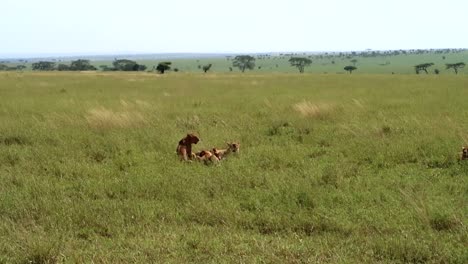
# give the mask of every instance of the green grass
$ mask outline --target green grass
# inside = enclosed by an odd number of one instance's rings
[[[228,262],[304,263],[311,262],[347,263],[466,263],[468,257],[467,246],[468,162],[458,162],[457,157],[462,145],[468,143],[467,76],[424,75],[216,74],[180,74],[158,75],[147,73],[9,73],[0,73],[0,252],[0,263],[88,263],[171,262],[221,263]],[[177,142],[188,132],[197,132],[202,140],[194,149],[222,147],[225,141],[240,141],[241,155],[225,160],[218,166],[179,162],[175,153]]]

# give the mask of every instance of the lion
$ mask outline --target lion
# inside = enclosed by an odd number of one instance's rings
[[[196,144],[198,143],[200,139],[195,135],[191,133],[188,133],[187,136],[180,140],[177,147],[176,152],[180,159],[184,161],[188,161],[192,159],[193,159],[192,150],[192,144]]]
[[[232,153],[239,153],[240,148],[240,144],[236,142],[230,142],[232,143],[227,142],[228,148],[226,149],[221,149],[213,148],[212,151],[215,156],[220,160],[224,159]]]
[[[464,146],[466,147],[462,147],[462,151],[460,156],[460,160],[468,160],[468,146]]]
[[[196,160],[206,163],[204,164],[208,164],[210,162],[214,164],[218,163],[219,161],[218,157],[208,150],[203,150],[196,153],[192,153],[192,155]]]

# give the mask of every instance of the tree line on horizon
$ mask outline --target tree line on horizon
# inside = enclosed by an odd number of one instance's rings
[[[71,61],[70,65],[61,63],[57,65],[55,62],[47,61],[39,61],[32,64],[32,70],[35,71],[96,71],[99,69],[91,64],[90,60],[78,59],[79,60]],[[136,62],[132,60],[124,59],[116,59],[112,62],[112,66],[107,65],[103,65],[99,66],[100,70],[105,71],[143,71],[147,70],[147,66]],[[170,69],[171,62],[162,62],[157,65],[152,69],[162,73]],[[26,68],[23,64],[24,68],[21,69]],[[2,69],[0,66],[0,70]]]
[[[304,73],[306,68],[312,64],[312,59],[319,60],[326,58],[331,59],[331,64],[335,64],[334,58],[348,59],[350,63],[342,69],[350,73],[358,69],[356,65],[358,62],[357,57],[391,56],[405,54],[421,54],[433,52],[435,54],[439,54],[456,53],[466,51],[466,49],[440,49],[438,50],[417,50],[373,51],[369,50],[361,52],[335,52],[311,55],[307,55],[307,53],[280,53],[279,58],[287,59],[291,67],[296,67],[300,73]],[[40,61],[32,63],[32,70],[37,71],[95,71],[99,69],[91,64],[90,60],[83,59],[73,60],[70,64],[59,63],[52,61]],[[247,70],[254,70],[256,67],[256,60],[262,60],[271,59],[271,54],[259,54],[255,55],[247,55],[227,56],[226,59],[232,62],[232,66],[228,70],[232,72],[233,68],[237,68],[243,73]],[[147,66],[128,59],[114,59],[111,65],[99,65],[100,71],[144,71],[149,70]],[[156,71],[161,74],[171,70],[175,72],[179,72],[178,68],[171,69],[171,61],[163,61],[152,67],[151,71]],[[429,73],[427,69],[435,64],[433,63],[423,63],[413,66],[417,75],[422,72]],[[462,61],[455,63],[449,63],[445,64],[447,70],[453,69],[455,74],[466,65]],[[9,66],[0,63],[0,71],[5,71],[24,70],[26,65]],[[206,73],[211,70],[213,63],[205,65],[198,65],[198,69]],[[385,67],[391,63],[388,61],[383,64],[378,64]],[[440,69],[435,69],[434,73],[439,75]],[[258,65],[257,70],[263,67]],[[445,60],[445,55],[441,57]]]

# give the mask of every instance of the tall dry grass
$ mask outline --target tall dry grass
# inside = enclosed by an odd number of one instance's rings
[[[86,119],[90,127],[94,129],[103,129],[122,128],[139,127],[145,125],[147,121],[143,114],[139,111],[134,109],[125,108],[119,111],[115,111],[101,106],[96,108],[90,109],[87,113]]]
[[[308,101],[302,101],[304,102],[297,103],[293,105],[293,109],[303,116],[305,117],[318,118],[324,118],[329,115],[334,111],[336,107],[334,105],[326,103],[321,103],[315,104]]]

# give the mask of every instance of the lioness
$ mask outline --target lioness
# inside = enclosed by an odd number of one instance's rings
[[[220,160],[221,160],[225,158],[232,153],[239,153],[240,145],[240,144],[236,142],[231,142],[233,143],[227,143],[228,147],[227,149],[221,149],[213,148],[212,153]]]
[[[176,152],[180,159],[186,161],[190,160],[193,158],[192,153],[192,144],[196,144],[199,142],[199,138],[195,135],[191,133],[190,132],[187,136],[180,140],[177,147]]]

